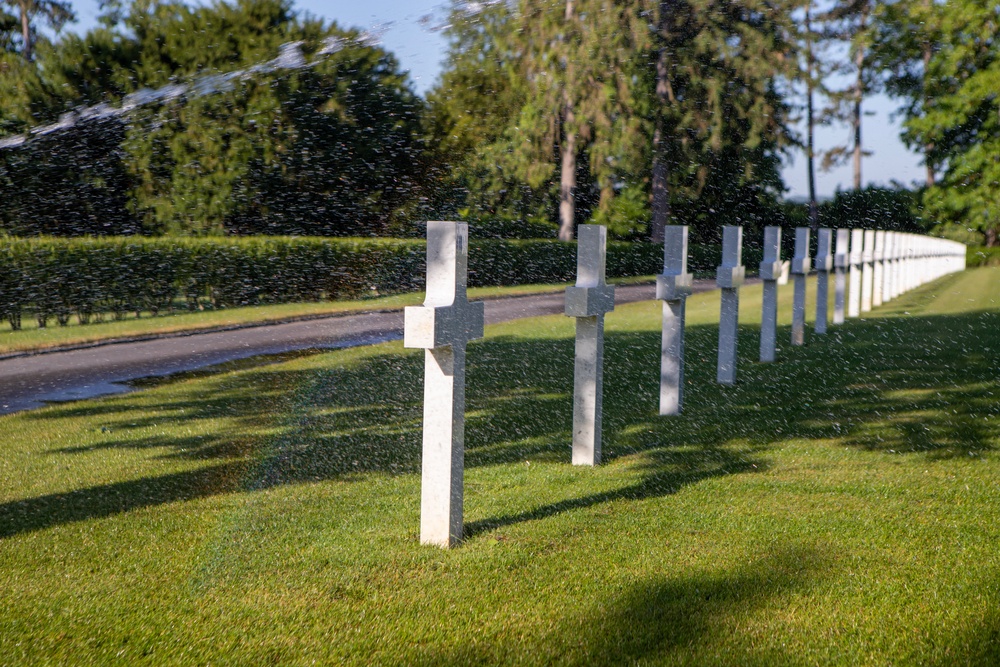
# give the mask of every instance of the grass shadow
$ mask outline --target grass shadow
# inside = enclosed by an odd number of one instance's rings
[[[788,547],[772,550],[732,571],[699,573],[681,577],[665,576],[637,584],[615,599],[602,601],[592,615],[581,620],[578,636],[584,636],[587,628],[596,629],[585,642],[581,664],[634,664],[700,653],[696,647],[711,649],[703,655],[716,654],[722,664],[756,665],[790,664],[791,658],[773,650],[750,648],[759,642],[740,636],[738,619],[752,613],[786,594],[807,592],[820,578],[831,576],[829,555],[810,548]],[[730,632],[720,632],[720,628],[729,628]],[[726,639],[720,646],[720,635]]]
[[[932,459],[991,451],[999,440],[998,373],[1000,314],[988,312],[963,315],[855,320],[802,348],[781,347],[776,364],[755,364],[758,338],[754,328],[741,329],[739,383],[731,388],[714,383],[717,327],[690,326],[687,337],[687,377],[684,415],[667,419],[656,416],[659,334],[654,331],[610,331],[606,341],[604,459],[641,467],[641,482],[598,494],[570,497],[518,513],[492,517],[467,525],[469,535],[619,499],[658,497],[707,478],[765,470],[767,448],[789,439],[835,439],[869,451],[918,452]],[[46,456],[79,456],[102,450],[149,450],[149,470],[155,473],[158,459],[224,462],[204,470],[158,475],[0,505],[0,523],[6,536],[68,522],[217,493],[312,481],[360,479],[369,474],[410,474],[420,469],[422,355],[371,347],[342,353],[336,364],[324,364],[321,356],[295,364],[266,365],[224,375],[196,375],[193,382],[175,381],[157,391],[64,405],[20,416],[25,419],[56,423],[65,418],[87,418],[102,430],[90,443],[48,450]],[[525,461],[569,461],[573,341],[568,338],[495,337],[471,346],[467,379],[466,466],[471,468]],[[136,500],[120,500],[122,493],[139,494]]]
[[[801,656],[790,655],[784,647],[769,646],[759,637],[747,637],[740,621],[786,597],[801,596],[835,573],[831,570],[832,556],[814,548],[795,545],[767,549],[763,554],[731,570],[702,571],[682,576],[666,574],[639,581],[612,596],[590,602],[584,612],[568,617],[530,647],[519,647],[515,654],[506,645],[487,643],[462,643],[445,651],[429,651],[413,660],[418,664],[441,665],[514,663],[579,665],[692,664],[692,656],[700,664],[745,665],[799,664]]]

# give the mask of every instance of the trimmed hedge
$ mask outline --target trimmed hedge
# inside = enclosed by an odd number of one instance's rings
[[[171,308],[180,294],[193,310],[205,301],[216,307],[352,297],[384,285],[387,291],[413,289],[423,258],[423,245],[417,241],[272,238],[220,239],[109,237],[101,238],[37,238],[0,241],[0,315],[18,329],[23,311],[32,311],[42,327],[52,318],[65,325],[73,313],[84,323],[107,312],[120,319],[128,312],[157,312]]]
[[[967,266],[971,268],[983,266],[995,266],[1000,265],[1000,247],[973,246],[969,246],[967,250]]]
[[[180,295],[191,310],[207,304],[217,308],[272,303],[352,298],[374,293],[387,294],[422,289],[424,282],[425,248],[422,240],[265,237],[231,238],[168,238],[112,237],[67,239],[44,237],[0,240],[0,318],[19,329],[22,313],[32,313],[43,327],[52,319],[65,325],[74,313],[84,323],[109,314],[120,319],[128,313],[159,312],[171,309]],[[576,264],[576,245],[552,240],[510,240],[489,239],[470,242],[470,286],[509,285],[573,280]],[[607,262],[608,276],[630,276],[656,273],[661,265],[662,247],[651,244],[610,243]]]
[[[43,327],[52,319],[66,325],[73,314],[84,324],[108,314],[119,320],[128,313],[159,312],[172,309],[181,296],[189,309],[341,299],[418,290],[424,286],[425,245],[423,240],[277,237],[217,238],[128,237],[0,239],[0,317],[18,329],[24,313],[32,313]],[[469,281],[470,287],[573,281],[576,270],[576,244],[545,239],[525,240],[482,239],[470,241]],[[656,244],[609,242],[606,269],[609,278],[656,274],[662,267],[662,246]],[[691,245],[689,265],[699,276],[712,276],[720,254],[717,246]],[[749,270],[756,270],[759,252],[747,247],[743,258]]]

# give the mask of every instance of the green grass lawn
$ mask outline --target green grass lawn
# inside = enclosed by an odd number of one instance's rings
[[[175,377],[129,395],[65,404],[0,419],[0,662],[7,664],[524,664],[857,665],[996,665],[1000,656],[1000,266],[943,278],[873,312],[793,349],[787,344],[791,289],[784,289],[778,363],[757,364],[760,287],[743,290],[739,384],[728,389],[714,384],[718,293],[699,294],[690,299],[685,415],[660,419],[656,413],[660,304],[651,302],[620,307],[607,322],[604,431],[606,464],[594,469],[569,466],[573,322],[561,316],[496,325],[469,347],[465,543],[450,552],[418,544],[422,351],[405,351],[399,343],[297,356],[269,364]]]
[[[81,325],[74,315],[67,326],[56,326],[51,319],[46,327],[40,329],[33,316],[25,315],[22,320],[22,330],[12,331],[8,322],[0,321],[0,355],[88,344],[115,339],[190,332],[356,312],[395,309],[422,303],[424,296],[423,292],[416,292],[352,300],[297,303],[203,310],[191,312],[180,310],[155,316],[146,312],[140,319],[131,314],[120,320],[112,320],[109,314],[104,321]],[[472,299],[494,298],[561,291],[565,289],[565,284],[536,284],[530,285],[472,288],[468,291]],[[611,280],[617,284],[630,284],[653,281],[652,276]]]

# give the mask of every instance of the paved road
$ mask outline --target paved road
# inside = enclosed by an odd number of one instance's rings
[[[38,407],[47,402],[74,400],[130,391],[127,382],[141,378],[166,376],[174,373],[199,369],[238,359],[305,349],[351,347],[402,338],[403,314],[401,310],[347,315],[134,342],[121,342],[80,349],[49,352],[0,360],[0,415]],[[559,293],[493,299],[485,302],[485,320],[487,324],[563,312],[564,294]],[[653,285],[618,286],[615,299],[618,304],[653,299],[656,293]],[[696,292],[714,288],[713,281],[699,279],[695,286]]]

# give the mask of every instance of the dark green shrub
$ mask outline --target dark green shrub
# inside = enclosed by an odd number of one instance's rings
[[[1000,265],[1000,247],[972,246],[967,247],[967,267],[996,266]]]
[[[424,241],[407,239],[354,239],[303,237],[182,238],[104,237],[60,238],[39,237],[0,240],[0,315],[18,329],[22,313],[31,313],[43,327],[52,319],[65,325],[74,313],[82,323],[100,319],[106,313],[117,319],[144,312],[158,313],[170,309],[180,296],[190,309],[352,298],[417,290],[424,286]],[[519,240],[480,239],[470,242],[470,286],[480,286],[569,281],[576,275],[576,245],[552,240]],[[662,247],[654,244],[611,242],[608,249],[608,277],[653,274],[662,266]]]
[[[870,186],[860,190],[838,191],[832,199],[821,203],[819,209],[819,222],[821,227],[844,228],[879,229],[915,233],[925,233],[930,225],[919,215],[920,197],[919,192],[903,189]]]

